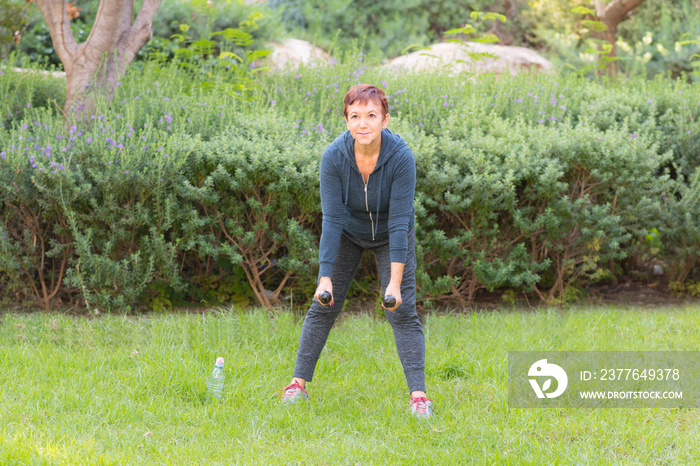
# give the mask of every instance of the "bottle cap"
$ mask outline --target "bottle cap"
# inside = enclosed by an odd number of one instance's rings
[[[218,357],[216,361],[216,366],[220,366],[223,367],[224,365],[224,358],[222,357]]]

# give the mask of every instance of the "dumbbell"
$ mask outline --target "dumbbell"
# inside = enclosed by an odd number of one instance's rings
[[[386,295],[383,299],[383,304],[384,308],[393,308],[396,304],[396,299],[394,296],[390,295]]]
[[[326,305],[330,304],[332,300],[332,296],[329,292],[325,291],[324,291],[319,294],[319,301],[322,305]]]

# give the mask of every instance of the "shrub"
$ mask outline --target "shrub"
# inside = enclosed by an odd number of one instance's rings
[[[33,76],[21,90],[22,76],[7,70],[0,77],[0,89],[13,95],[1,104],[8,114],[0,129],[0,288],[5,303],[79,303],[105,309],[164,308],[187,302],[276,305],[293,294],[305,300],[313,293],[320,223],[318,192],[319,154],[344,128],[341,98],[348,87],[359,82],[378,82],[390,97],[392,129],[406,138],[416,157],[418,176],[416,201],[419,298],[467,303],[484,290],[532,293],[549,300],[563,300],[581,286],[639,270],[661,260],[679,285],[697,278],[700,239],[697,235],[698,153],[694,129],[699,119],[697,89],[680,82],[634,80],[624,89],[562,76],[445,77],[438,74],[396,75],[356,59],[350,62],[259,77],[257,91],[250,102],[231,97],[225,86],[202,87],[208,77],[147,63],[126,75],[112,103],[98,103],[98,112],[79,127],[67,128],[51,99],[37,97],[50,80]],[[661,244],[650,257],[645,247],[650,230]]]
[[[241,266],[259,304],[268,307],[273,304],[279,304],[282,291],[300,278],[309,281],[313,280],[311,265],[317,263],[320,201],[317,184],[321,146],[311,147],[293,132],[291,123],[272,115],[258,114],[255,119],[247,115],[236,116],[230,127],[191,155],[183,167],[179,194],[183,211],[180,237],[183,262],[196,272],[195,281],[200,283],[218,267],[220,278],[233,273],[232,266]]]
[[[498,34],[505,43],[519,45],[527,42],[527,32],[533,25],[526,23],[520,12],[527,6],[520,2],[465,0],[446,2],[435,2],[420,0],[374,2],[366,0],[353,1],[347,0],[320,1],[316,0],[272,0],[267,3],[271,9],[278,10],[287,29],[318,43],[326,49],[333,47],[341,53],[359,46],[368,54],[384,58],[398,56],[411,46],[427,46],[439,41],[447,30],[464,25],[473,11],[490,11],[505,14],[512,22],[506,27],[495,26],[490,32]]]

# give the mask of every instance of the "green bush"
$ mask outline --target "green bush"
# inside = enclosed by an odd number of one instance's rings
[[[182,217],[179,236],[184,263],[192,264],[196,282],[202,282],[216,270],[220,278],[233,273],[233,266],[241,267],[260,305],[279,304],[282,292],[298,279],[313,281],[311,265],[317,264],[320,217],[320,199],[318,191],[318,171],[321,146],[311,147],[294,133],[291,122],[274,115],[258,114],[255,119],[245,115],[236,115],[228,128],[206,144],[201,144],[183,166],[178,192]]]
[[[418,175],[416,201],[419,298],[423,300],[468,302],[485,291],[531,294],[549,300],[564,300],[582,286],[632,273],[648,273],[652,264],[662,262],[677,285],[697,279],[700,245],[697,233],[699,180],[696,126],[700,117],[700,94],[695,87],[669,79],[630,80],[624,88],[557,75],[470,78],[420,74],[398,75],[355,59],[327,66],[259,76],[252,101],[243,101],[229,94],[224,85],[202,86],[211,78],[148,62],[125,76],[112,103],[98,102],[99,111],[80,127],[67,128],[52,98],[42,97],[43,89],[59,89],[49,78],[6,71],[0,77],[0,88],[11,97],[2,102],[4,119],[0,132],[0,289],[5,303],[77,304],[112,310],[145,306],[158,310],[189,302],[275,305],[292,296],[305,300],[313,293],[321,223],[318,189],[319,157],[326,145],[345,129],[341,99],[348,87],[359,82],[375,82],[390,96],[391,128],[405,137],[416,156]],[[655,232],[656,244],[649,249],[649,232]]]
[[[0,59],[6,58],[18,39],[24,35],[30,21],[30,6],[25,2],[14,0],[0,0],[0,9],[3,13],[0,19]]]
[[[491,11],[504,14],[512,21],[507,28],[497,26],[495,31],[509,44],[520,45],[527,42],[527,30],[533,26],[525,22],[520,12],[526,5],[522,2],[497,1],[463,0],[448,2],[435,2],[423,0],[395,0],[380,2],[364,0],[271,0],[267,3],[271,9],[280,11],[282,20],[289,31],[302,35],[305,39],[316,42],[328,50],[332,45],[339,52],[351,50],[357,45],[370,55],[385,58],[401,55],[405,49],[411,46],[427,46],[439,41],[447,30],[465,25],[472,11]]]
[[[673,78],[685,77],[697,81],[697,74],[688,76],[687,73],[698,72],[698,64],[693,65],[692,54],[700,52],[700,37],[697,32],[700,28],[700,6],[694,0],[680,0],[672,2],[661,0],[646,0],[632,12],[629,18],[619,24],[616,33],[618,63],[621,73],[628,75],[642,74],[651,78],[656,75],[669,73]],[[568,66],[581,70],[594,63],[597,57],[585,51],[589,48],[590,31],[581,24],[582,15],[571,10],[578,5],[592,8],[592,2],[581,0],[543,0],[532,4],[533,8],[523,10],[522,16],[533,25],[532,32],[541,52],[549,56],[555,65]],[[695,39],[695,44],[681,44]]]

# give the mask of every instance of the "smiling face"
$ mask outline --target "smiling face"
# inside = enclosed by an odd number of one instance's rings
[[[388,114],[384,115],[381,106],[371,100],[369,100],[363,103],[359,101],[348,106],[346,120],[347,127],[357,144],[364,145],[376,145],[381,143],[381,131],[387,128],[389,118]]]

